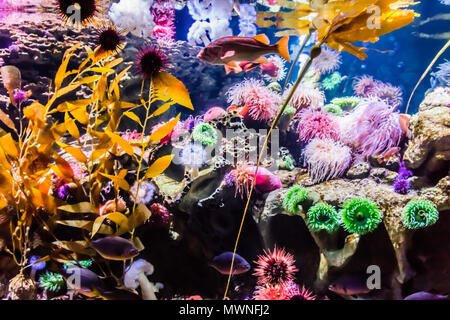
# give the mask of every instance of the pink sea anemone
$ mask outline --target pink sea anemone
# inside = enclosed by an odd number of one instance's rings
[[[157,226],[165,226],[165,227],[169,226],[169,225],[171,221],[171,215],[168,209],[163,205],[159,203],[154,203],[150,206],[151,216],[148,221],[151,224]]]
[[[205,113],[204,118],[204,122],[208,122],[212,120],[216,119],[226,114],[226,112],[223,108],[219,107],[212,107]]]
[[[323,48],[319,56],[313,60],[312,66],[313,70],[322,74],[329,73],[338,69],[342,62],[341,59],[341,53],[337,51],[327,48]]]
[[[367,100],[358,105],[352,113],[342,118],[340,123],[341,131],[341,139],[347,144],[353,147],[363,158],[367,158],[373,155],[377,155],[382,154],[388,150],[399,145],[402,135],[402,129],[400,123],[400,117],[399,113],[394,112],[394,108],[381,100]]]
[[[401,106],[403,102],[402,93],[402,91],[400,87],[393,86],[392,84],[388,83],[383,83],[383,84],[376,86],[375,87],[373,91],[372,95],[383,100],[388,104],[394,108],[397,108]]]
[[[174,22],[175,18],[175,9],[173,1],[167,0],[156,0],[153,4],[150,11],[152,13],[155,25],[153,29],[153,33],[154,37],[158,40],[158,43],[169,42],[173,42],[175,33],[175,26]]]
[[[229,174],[226,179],[234,183],[236,189],[235,196],[239,194],[241,195],[241,198],[248,195],[252,183],[255,176],[256,166],[248,165],[244,164],[240,164],[233,170]],[[282,187],[281,181],[279,177],[263,167],[259,167],[256,177],[255,186],[255,190],[261,193],[269,192],[278,189]]]
[[[278,94],[266,87],[262,81],[254,79],[247,79],[242,82],[237,84],[228,90],[227,94],[228,102],[239,107],[245,107],[249,109],[245,116],[248,117],[252,120],[261,121],[270,121],[277,115],[278,108],[281,103],[281,98]]]
[[[363,75],[355,80],[353,83],[353,89],[356,95],[366,98],[373,95],[375,88],[381,85],[382,84],[380,81],[376,80],[375,81],[373,77],[367,75]]]
[[[300,85],[296,90],[289,104],[298,111],[307,108],[319,109],[324,106],[325,96],[324,92],[317,88],[305,86]]]
[[[339,142],[337,142],[331,139],[314,139],[309,142],[304,151],[304,161],[307,166],[310,177],[313,182],[316,183],[342,176],[351,164],[352,158],[351,149]]]
[[[178,121],[173,130],[165,137],[160,141],[160,144],[165,144],[169,143],[172,139],[174,139],[186,131],[183,122]],[[152,133],[156,132],[159,129],[167,123],[167,122],[162,122],[155,125],[152,129]],[[172,120],[175,118],[171,118],[168,122]]]
[[[285,64],[285,60],[277,55],[272,55],[272,56],[267,57],[268,63],[260,65],[260,70],[264,77],[267,81],[279,81],[283,80],[286,76],[287,74]]]
[[[254,300],[290,300],[291,298],[291,294],[287,287],[284,285],[267,285],[263,286],[257,286],[257,287],[253,296]]]
[[[324,139],[329,138],[334,140],[338,140],[340,133],[339,124],[333,117],[328,115],[322,111],[317,111],[306,109],[299,114],[299,122],[297,128],[297,132],[299,136],[299,140],[303,142],[308,142],[315,138]]]
[[[299,270],[295,267],[295,261],[294,256],[283,249],[280,249],[275,246],[273,252],[264,250],[264,255],[259,255],[257,261],[254,262],[258,265],[254,270],[254,275],[258,277],[258,284],[265,286],[270,286],[283,285],[287,284],[294,279],[294,273]]]

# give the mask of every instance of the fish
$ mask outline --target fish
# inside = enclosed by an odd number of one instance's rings
[[[120,261],[127,260],[136,257],[139,253],[139,251],[132,242],[128,240],[121,237],[115,236],[108,236],[90,242],[90,246],[100,255],[104,258],[109,260],[113,260]]]
[[[102,280],[97,274],[92,271],[88,269],[75,266],[71,266],[63,270],[62,275],[66,282],[68,287],[73,290],[85,296],[92,298],[101,297],[102,293],[107,291],[105,284]]]
[[[201,50],[197,57],[201,60],[213,65],[224,65],[227,74],[233,71],[237,73],[244,71],[248,71],[256,67],[261,64],[267,64],[268,60],[263,56],[270,54],[278,54],[290,63],[289,49],[288,46],[289,40],[289,36],[284,37],[274,45],[270,45],[270,39],[264,34],[260,34],[252,38],[250,37],[224,37],[216,40]]]
[[[448,299],[448,295],[445,295],[435,294],[423,291],[422,291],[409,295],[402,300],[446,300]]]
[[[410,116],[407,114],[401,114],[399,115],[400,119],[400,126],[402,131],[408,139],[409,138],[411,137],[411,131],[409,128],[410,120]]]
[[[226,252],[214,257],[212,261],[209,265],[215,269],[219,272],[224,275],[229,275],[230,273],[231,263],[233,255],[233,252]],[[233,266],[233,275],[237,275],[242,274],[248,272],[251,268],[250,264],[242,257],[236,253]]]
[[[373,291],[367,287],[367,277],[360,275],[347,275],[343,276],[332,282],[330,284],[328,288],[331,291],[340,295],[353,296],[353,295],[366,294]]]

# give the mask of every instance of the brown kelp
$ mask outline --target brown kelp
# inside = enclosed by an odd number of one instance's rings
[[[312,63],[321,53],[321,45],[326,44],[337,51],[346,51],[362,60],[366,58],[367,54],[363,52],[364,48],[351,44],[359,41],[370,42],[377,42],[379,37],[411,23],[418,14],[414,11],[405,8],[418,3],[411,0],[402,1],[396,0],[370,0],[354,1],[338,0],[334,1],[322,0],[311,0],[309,5],[286,0],[280,0],[276,2],[286,10],[275,13],[261,12],[256,22],[261,27],[269,27],[275,25],[280,29],[288,29],[275,34],[279,36],[290,34],[309,34],[313,29],[318,32],[317,44],[311,48],[309,57],[302,69],[299,76],[291,89],[271,126],[259,155],[255,172],[255,176],[259,168],[261,160],[273,130],[277,125],[282,115],[296,90]],[[234,252],[235,254],[255,185],[253,180],[250,190],[235,244]],[[230,274],[224,294],[224,299],[227,297],[231,276]],[[229,269],[233,270],[234,258]]]
[[[159,141],[167,136],[176,124],[180,116],[147,136],[150,120],[163,114],[173,105],[178,104],[193,109],[187,89],[176,77],[162,71],[152,75],[148,99],[141,98],[140,105],[121,100],[120,85],[131,65],[116,73],[123,60],[114,56],[115,52],[108,52],[83,48],[87,57],[76,69],[68,70],[71,58],[81,49],[81,43],[67,50],[55,77],[51,94],[46,105],[36,101],[21,109],[24,117],[20,121],[20,128],[4,113],[0,119],[11,131],[0,136],[0,216],[9,223],[11,239],[4,250],[10,254],[20,269],[20,277],[24,276],[26,268],[43,261],[52,261],[63,263],[77,261],[82,257],[90,257],[98,264],[103,261],[91,247],[88,239],[100,235],[120,236],[127,233],[138,249],[143,249],[139,239],[133,238],[134,229],[149,219],[151,212],[144,204],[128,199],[137,199],[131,193],[127,176],[134,175],[138,185],[159,175],[171,164],[172,156],[156,158],[155,152],[159,147]],[[120,122],[126,118],[133,120],[141,130],[139,141],[130,142],[121,136],[119,130]],[[45,248],[46,256],[30,264],[29,255],[33,245],[31,238],[40,238],[39,244]],[[61,102],[61,98],[83,88],[91,93],[87,98]],[[118,158],[125,156],[138,163],[138,169],[135,173],[121,167]],[[101,200],[102,189],[107,183],[113,186],[113,194],[105,210],[106,201]],[[57,231],[61,228],[76,228],[82,232],[64,234]],[[139,118],[133,111],[144,108],[146,114],[144,119]],[[8,90],[17,90],[21,87],[8,84]],[[121,197],[128,193],[127,202]]]

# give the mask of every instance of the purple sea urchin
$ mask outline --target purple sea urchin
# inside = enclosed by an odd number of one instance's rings
[[[137,69],[140,75],[145,79],[150,80],[160,72],[164,70],[167,65],[168,61],[167,55],[161,50],[153,47],[144,47],[139,53],[138,58],[136,64]]]
[[[279,249],[275,246],[274,250],[271,252],[270,250],[264,251],[265,255],[259,255],[257,261],[254,262],[258,265],[256,266],[254,275],[258,277],[258,283],[262,285],[282,285],[287,283],[293,280],[294,278],[293,274],[298,271],[294,264],[295,262],[294,257],[290,253],[286,253],[284,249]]]

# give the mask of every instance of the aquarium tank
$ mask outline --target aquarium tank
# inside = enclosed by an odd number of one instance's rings
[[[446,300],[450,288],[450,1],[443,0],[0,0],[0,300]]]

